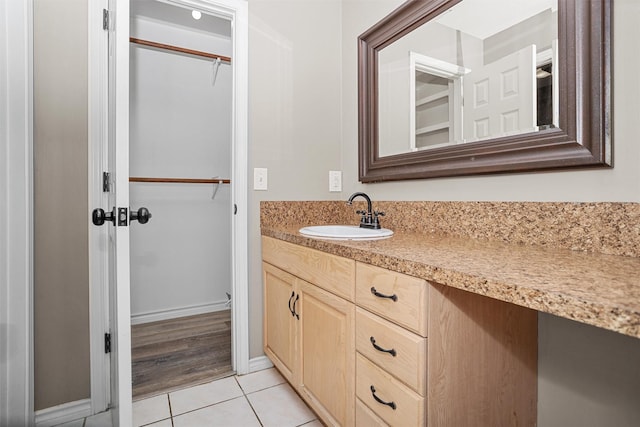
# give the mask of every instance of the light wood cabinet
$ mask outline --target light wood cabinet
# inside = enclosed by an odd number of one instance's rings
[[[428,317],[428,286],[425,280],[358,262],[356,266],[356,304],[410,330],[422,336],[426,336]]]
[[[294,383],[294,373],[299,371],[296,347],[297,343],[296,322],[291,308],[295,295],[296,277],[266,263],[263,264],[264,308],[263,331],[265,353],[289,383]]]
[[[356,348],[358,352],[406,384],[422,396],[426,396],[426,383],[427,339],[402,328],[359,307],[356,310]]]
[[[418,278],[263,236],[264,298],[264,350],[276,367],[327,425],[366,426],[535,426],[537,401],[537,313],[532,310],[445,286],[430,283]]]
[[[355,261],[323,252],[267,237],[262,238],[262,252],[263,260],[288,272],[308,282],[320,287],[349,301],[354,301]]]
[[[312,273],[305,269],[305,274],[316,282],[311,283],[287,272],[267,262],[263,262],[264,306],[264,351],[283,375],[326,424],[340,426],[355,425],[355,305],[344,298],[327,291],[325,287],[341,286],[343,294],[352,294],[353,282],[341,284],[335,277],[325,280],[326,275],[318,265],[337,266],[351,279],[355,272],[349,272],[349,263],[342,263],[340,258],[328,255],[320,257],[306,248],[300,248],[299,253],[294,255],[287,251],[291,249],[285,242],[271,241],[263,246],[263,260],[270,260],[282,266],[282,259],[277,259],[276,253],[289,253],[284,258],[297,266],[292,269],[298,272],[304,269],[301,260],[310,258],[316,262],[322,258]],[[352,260],[348,260],[353,270],[355,266]]]
[[[365,405],[386,424],[394,426],[426,426],[427,366],[427,340],[429,287],[426,281],[400,273],[358,262],[356,266],[356,302],[357,306],[356,325],[357,372],[356,393],[359,402]],[[357,416],[370,417],[363,411],[358,411]],[[357,419],[357,424],[364,425],[364,421]]]
[[[304,281],[300,281],[298,290],[300,297],[299,341],[300,346],[298,355],[302,361],[297,384],[301,394],[327,424],[348,426],[354,423],[354,375],[355,370],[354,329],[355,308],[354,304]]]

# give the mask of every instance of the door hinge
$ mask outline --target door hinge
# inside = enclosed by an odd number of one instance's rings
[[[104,346],[105,354],[110,353],[111,351],[111,334],[109,333],[105,333],[104,338]]]
[[[109,30],[110,26],[110,13],[108,9],[103,9],[103,30]]]
[[[110,180],[111,176],[109,172],[103,172],[102,187],[103,185],[103,192],[110,192]]]

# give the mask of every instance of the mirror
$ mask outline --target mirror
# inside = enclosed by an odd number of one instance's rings
[[[611,0],[590,1],[572,0],[411,0],[402,5],[359,37],[359,175],[361,182],[369,182],[517,171],[533,171],[554,168],[611,166],[610,18]]]

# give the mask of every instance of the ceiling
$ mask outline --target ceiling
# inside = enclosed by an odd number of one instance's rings
[[[547,9],[557,10],[557,0],[464,0],[445,12],[434,20],[444,25],[471,35],[482,40],[529,18]]]
[[[202,15],[201,19],[197,20],[192,17],[192,9],[172,4],[168,2],[155,0],[131,0],[130,7],[130,15],[133,17],[142,17],[153,20],[165,22],[174,25],[208,33],[213,33],[224,36],[231,37],[231,24],[229,20],[225,19],[209,14],[201,9]]]

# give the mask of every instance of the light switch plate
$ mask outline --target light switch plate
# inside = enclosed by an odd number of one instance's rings
[[[329,192],[341,192],[342,190],[342,172],[340,171],[329,171]]]
[[[265,191],[268,189],[268,172],[267,168],[254,168],[254,190]]]

